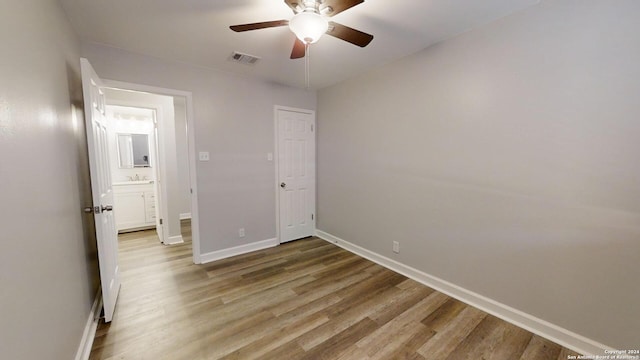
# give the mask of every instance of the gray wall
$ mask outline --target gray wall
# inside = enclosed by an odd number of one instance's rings
[[[0,1],[0,42],[2,49],[0,60],[0,220],[2,250],[0,256],[0,347],[4,359],[74,359],[99,283],[93,224],[90,217],[82,214],[82,207],[91,205],[90,186],[83,121],[79,61],[79,44],[57,1],[16,1]],[[72,105],[79,111],[72,114]]]
[[[198,199],[200,224],[201,252],[206,253],[276,237],[275,212],[274,163],[267,161],[267,152],[274,152],[274,105],[282,105],[316,110],[316,93],[265,82],[238,75],[161,60],[95,44],[87,43],[82,46],[83,56],[87,57],[102,78],[193,92],[196,151],[210,151],[211,161],[197,163]],[[246,229],[246,238],[238,238],[238,231],[241,227]]]
[[[640,336],[640,287],[640,189],[640,100],[640,2],[633,0],[552,0],[449,40],[367,74],[318,92],[318,228],[331,234],[598,341],[622,349],[637,347]],[[391,253],[393,239],[401,242],[400,255]]]

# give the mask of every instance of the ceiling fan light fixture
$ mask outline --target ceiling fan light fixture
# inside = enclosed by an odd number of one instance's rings
[[[310,11],[305,11],[295,15],[289,22],[289,26],[291,30],[297,37],[299,39],[305,43],[310,44],[317,42],[320,38],[328,29],[328,20],[323,16],[317,13]]]

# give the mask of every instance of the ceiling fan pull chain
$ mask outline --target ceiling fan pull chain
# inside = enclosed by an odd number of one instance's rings
[[[305,43],[305,89],[308,90],[310,86],[310,48],[309,43]]]

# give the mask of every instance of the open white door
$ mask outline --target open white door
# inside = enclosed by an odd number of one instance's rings
[[[315,117],[314,112],[310,111],[276,107],[276,116],[278,155],[278,192],[279,214],[279,235],[281,243],[314,235],[315,227],[315,137],[314,129]]]
[[[87,59],[81,58],[81,64],[86,128],[92,191],[93,209],[95,220],[96,233],[105,322],[110,322],[113,317],[120,285],[118,262],[118,253],[117,232],[113,210],[113,196],[108,147],[108,124],[105,107],[105,98],[101,81]]]

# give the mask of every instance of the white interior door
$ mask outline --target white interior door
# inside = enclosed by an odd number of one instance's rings
[[[276,108],[278,155],[279,233],[281,243],[310,236],[315,233],[315,113],[310,111]]]
[[[108,142],[109,124],[107,120],[105,106],[105,98],[101,81],[88,61],[83,58],[81,64],[86,128],[91,177],[92,195],[96,232],[105,322],[111,322],[115,308],[120,285],[118,262],[118,253],[117,232],[113,208],[113,193],[109,157]]]

